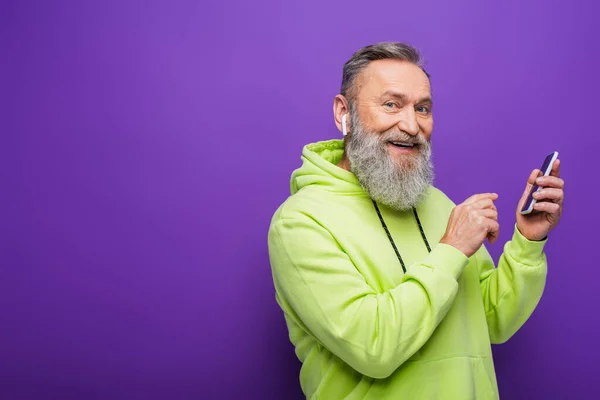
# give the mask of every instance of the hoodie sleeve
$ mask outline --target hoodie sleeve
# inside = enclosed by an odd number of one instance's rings
[[[269,234],[269,251],[275,286],[285,312],[289,313],[326,348],[363,375],[375,378],[386,378],[423,346],[451,307],[458,288],[457,281],[469,259],[460,251],[448,245],[438,244],[423,262],[409,266],[401,284],[387,292],[379,293],[369,286],[348,257],[328,231],[308,216],[302,215],[289,219],[278,219],[273,221]]]
[[[503,253],[500,258],[496,269],[486,248],[482,246],[476,254],[477,263],[479,270],[481,288],[491,343],[498,344],[507,341],[525,323],[532,313],[540,300],[545,286],[547,271],[547,264],[545,255],[543,251],[546,241],[530,241],[521,234],[515,226],[514,234],[511,240],[505,244]]]

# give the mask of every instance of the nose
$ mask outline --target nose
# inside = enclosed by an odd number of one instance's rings
[[[413,107],[405,107],[402,111],[400,115],[400,119],[398,123],[399,128],[403,131],[412,136],[415,136],[419,134],[419,127],[415,111]]]

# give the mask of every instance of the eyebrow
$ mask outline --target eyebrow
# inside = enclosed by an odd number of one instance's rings
[[[392,97],[402,100],[406,100],[407,96],[403,93],[392,90],[388,90],[383,93],[381,97],[391,96]],[[420,99],[417,103],[417,104],[426,102],[431,103],[432,103],[432,99],[430,95]]]

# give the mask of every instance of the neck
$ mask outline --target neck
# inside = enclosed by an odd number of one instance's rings
[[[341,159],[338,163],[337,166],[341,168],[351,172],[350,168],[350,164],[346,153],[344,150],[344,152]]]

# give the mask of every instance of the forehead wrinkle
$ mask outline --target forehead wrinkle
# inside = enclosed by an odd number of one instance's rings
[[[352,95],[353,99],[358,101],[362,90],[369,84],[373,84],[381,86],[381,90],[378,90],[374,93],[370,93],[367,97],[362,96],[362,101],[377,100],[381,97],[383,92],[387,90],[392,90],[403,94],[411,100],[421,100],[427,97],[431,97],[431,91],[429,79],[423,71],[417,66],[404,61],[398,61],[401,63],[408,64],[418,69],[425,81],[418,83],[414,82],[417,80],[410,80],[401,73],[396,73],[385,68],[373,68],[374,64],[378,61],[374,61],[356,76],[353,86],[353,91]],[[415,99],[411,99],[413,93],[417,93]],[[386,62],[390,60],[377,60]]]

